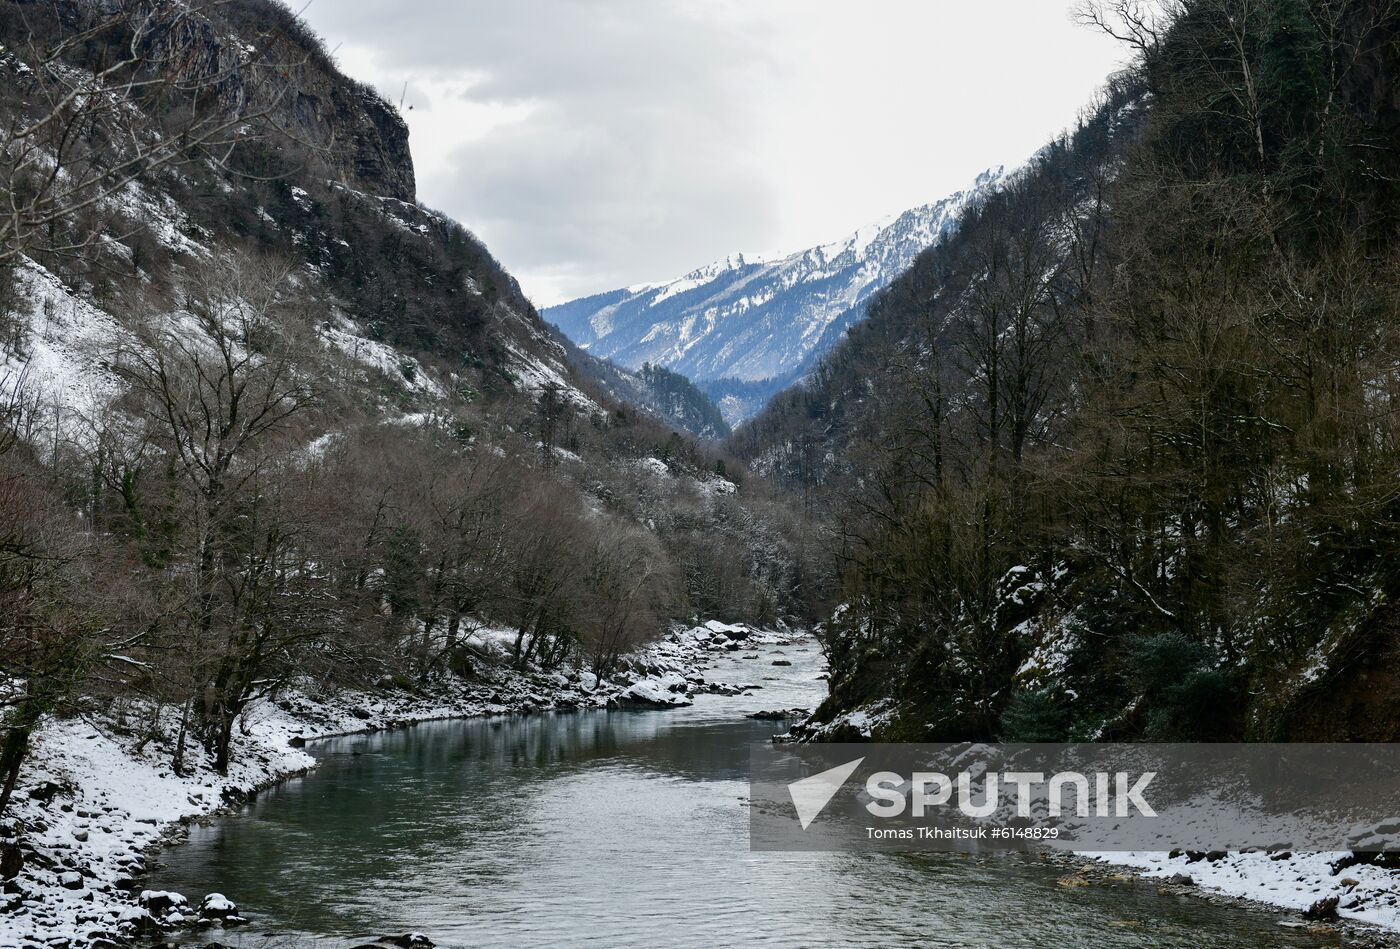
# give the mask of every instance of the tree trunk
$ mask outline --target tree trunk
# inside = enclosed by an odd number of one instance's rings
[[[29,713],[21,712],[21,720],[8,728],[0,752],[0,775],[3,775],[4,784],[0,791],[0,817],[5,813],[17,782],[20,769],[28,749],[33,723],[26,720],[31,717]]]
[[[172,762],[172,770],[176,776],[184,776],[184,759],[190,713],[193,699],[186,699],[182,709],[180,725],[177,736],[176,746]]]

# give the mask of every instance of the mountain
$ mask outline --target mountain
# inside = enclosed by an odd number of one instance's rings
[[[823,354],[829,351],[852,324],[862,319],[867,300],[908,268],[918,254],[947,235],[968,203],[996,189],[1005,172],[1001,167],[981,173],[968,189],[859,230],[843,239],[769,261],[733,255],[669,282],[611,291],[544,309],[541,315],[589,353],[635,369],[646,363],[663,366],[695,380],[720,405],[731,425],[752,416],[770,396],[803,374]]]
[[[59,185],[34,206],[53,220],[25,231],[0,226],[0,382],[23,375],[34,398],[65,392],[70,415],[90,415],[118,389],[106,357],[128,342],[134,318],[118,301],[135,284],[178,298],[182,286],[206,281],[217,263],[252,258],[276,261],[328,314],[320,328],[321,344],[358,367],[342,380],[375,388],[373,411],[423,411],[436,396],[469,394],[473,414],[492,415],[491,427],[516,428],[546,387],[556,390],[577,413],[604,412],[612,400],[628,401],[670,427],[717,439],[728,430],[701,393],[686,391],[662,377],[574,369],[564,337],[541,319],[514,279],[467,228],[419,202],[404,119],[376,91],[342,74],[313,32],[287,8],[271,0],[238,0],[186,20],[163,8],[140,30],[85,0],[62,0],[57,21],[27,22],[25,3],[0,2],[1,51],[22,42],[62,43],[73,24],[100,23],[144,44],[140,68],[217,93],[218,108],[190,119],[164,117],[136,83],[117,89],[134,101],[128,112],[73,109],[50,127],[95,130],[81,166],[151,166],[105,195]],[[45,87],[18,55],[0,54],[0,116],[32,113],[36,99],[66,91]],[[12,297],[21,305],[43,298],[57,312],[86,316],[81,327],[50,319],[38,333],[7,311]],[[13,159],[0,160],[0,191],[27,193],[37,185],[24,179],[27,154],[15,149]],[[151,143],[141,161],[120,149],[133,126]],[[98,43],[74,55],[78,68],[93,69],[107,50]],[[244,140],[223,131],[236,113],[249,116]],[[36,144],[54,152],[64,147],[57,138]],[[182,139],[194,143],[180,156],[172,145]],[[64,214],[65,202],[85,208],[81,214]]]
[[[576,373],[615,401],[629,404],[676,428],[704,439],[721,440],[731,435],[731,429],[720,409],[703,390],[684,376],[661,367],[647,364],[636,370],[627,369],[611,361],[590,355],[565,339],[563,344]]]
[[[512,276],[467,227],[418,201],[407,123],[376,91],[346,76],[307,25],[277,0],[233,0],[189,13],[178,3],[160,5],[145,17],[87,0],[56,0],[56,18],[30,18],[28,3],[0,0],[0,127],[34,128],[25,148],[0,149],[0,187],[21,202],[0,228],[0,456],[19,429],[36,445],[34,477],[89,467],[108,439],[128,443],[127,426],[154,442],[139,453],[150,486],[167,473],[156,461],[186,437],[148,403],[142,366],[199,362],[222,344],[253,359],[228,371],[267,366],[274,380],[298,379],[296,409],[259,447],[282,460],[401,438],[400,459],[421,452],[432,464],[455,465],[464,457],[503,459],[526,470],[511,480],[566,509],[591,511],[588,532],[643,529],[662,549],[648,554],[674,586],[666,609],[743,618],[746,610],[786,609],[774,545],[707,526],[710,513],[757,531],[766,516],[733,516],[752,500],[772,509],[766,486],[756,478],[743,487],[741,467],[685,433],[716,441],[729,433],[717,409],[689,381],[659,366],[624,370],[580,353],[538,314]],[[100,99],[73,93],[116,51],[135,49],[135,62],[109,76]],[[65,69],[43,72],[24,59],[38,49],[63,59]],[[57,173],[34,175],[35,153],[62,156]],[[199,110],[173,106],[181,96],[210,96]],[[203,364],[184,367],[197,378],[222,378]],[[759,568],[739,548],[769,560]],[[62,104],[45,122],[45,102]],[[402,518],[419,499],[402,499]]]
[[[761,473],[799,491],[836,526],[841,570],[825,635],[832,694],[815,716],[823,734],[840,740],[1165,741],[1393,741],[1400,736],[1400,535],[1394,473],[1400,465],[1400,417],[1375,405],[1397,387],[1400,236],[1400,101],[1382,78],[1400,76],[1400,11],[1381,3],[1344,4],[1324,26],[1312,4],[1264,0],[1244,23],[1225,5],[1181,3],[1154,25],[1143,55],[1105,88],[1077,123],[963,215],[952,236],[918,258],[815,370],[736,433],[729,446]],[[1353,61],[1342,71],[1327,68],[1343,37]]]
[[[596,683],[676,620],[721,615],[728,621],[798,620],[799,579],[814,574],[798,517],[733,459],[680,434],[680,426],[723,434],[722,420],[685,381],[658,369],[609,380],[574,369],[565,345],[486,247],[461,224],[418,203],[406,123],[381,95],[343,75],[313,32],[277,0],[235,0],[210,4],[0,0],[0,288],[0,815],[4,816],[31,738],[56,717],[139,708],[149,730],[140,745],[160,752],[178,776],[198,758],[223,775],[238,767],[239,721],[250,708],[291,690],[458,688],[503,662],[522,674],[586,668]],[[504,655],[476,632],[511,629]],[[658,411],[635,411],[618,400],[635,395]]]

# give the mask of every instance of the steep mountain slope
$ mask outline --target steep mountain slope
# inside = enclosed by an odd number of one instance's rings
[[[223,111],[200,123],[181,124],[157,113],[153,102],[99,116],[117,133],[134,123],[152,143],[246,115],[258,129],[234,148],[217,152],[212,142],[202,155],[158,165],[104,197],[105,179],[87,192],[65,195],[75,204],[99,198],[80,215],[57,216],[40,240],[10,258],[20,266],[0,272],[0,292],[11,286],[21,300],[42,285],[49,310],[100,313],[110,331],[92,340],[83,359],[68,346],[50,354],[41,333],[21,343],[20,319],[0,320],[18,327],[0,366],[12,376],[24,370],[28,392],[38,398],[85,376],[78,390],[114,392],[102,357],[122,341],[121,325],[129,320],[104,310],[136,280],[165,292],[219,260],[247,253],[307,268],[298,278],[334,312],[321,331],[326,345],[365,367],[371,377],[418,396],[393,396],[404,411],[425,391],[467,398],[477,410],[514,427],[547,387],[581,411],[598,411],[599,401],[626,400],[674,427],[713,438],[728,432],[704,397],[656,377],[571,367],[563,338],[540,319],[514,280],[471,233],[450,219],[417,203],[406,124],[377,93],[342,75],[301,20],[273,0],[243,0],[213,6],[209,16],[186,17],[178,3],[158,4],[142,38],[146,68],[216,92]],[[42,41],[96,20],[100,8],[80,0],[62,0],[38,15],[24,4],[0,3],[2,35]],[[21,57],[0,55],[0,109],[21,116],[45,88]],[[101,44],[90,44],[73,65],[91,70],[108,56]],[[22,192],[29,182],[11,179],[7,165],[4,183]],[[122,154],[93,149],[94,156],[120,163]],[[84,254],[61,251],[82,245]]]
[[[416,203],[405,123],[379,96],[342,75],[313,35],[276,0],[110,4],[92,0],[0,1],[0,186],[10,206],[0,224],[0,809],[3,816],[31,738],[52,718],[112,710],[141,718],[177,773],[197,754],[228,774],[240,718],[284,689],[384,688],[481,678],[481,628],[513,630],[505,662],[518,670],[589,666],[595,681],[680,618],[721,615],[727,620],[792,618],[806,549],[799,519],[741,465],[615,397],[628,395],[573,370],[564,346],[481,242],[453,220]],[[686,414],[688,392],[653,372],[646,394],[669,415]]]
[[[37,279],[68,301],[46,304],[73,312],[110,310],[108,323],[119,330],[132,319],[123,310],[134,282],[158,298],[245,254],[278,261],[332,312],[323,329],[324,342],[372,370],[386,369],[392,387],[405,386],[397,365],[406,360],[433,364],[436,392],[467,389],[505,400],[529,400],[546,384],[562,385],[580,407],[592,404],[577,388],[561,346],[509,276],[477,239],[453,220],[415,203],[414,174],[405,122],[375,92],[341,75],[317,41],[287,9],[269,0],[210,5],[206,15],[192,15],[177,4],[158,3],[132,36],[141,49],[140,76],[127,103],[114,101],[104,129],[155,142],[190,135],[175,110],[157,100],[167,79],[219,97],[216,115],[194,129],[239,122],[241,141],[231,136],[187,157],[158,165],[105,195],[115,176],[99,177],[88,191],[63,195],[83,212],[59,215],[16,257],[20,300]],[[36,9],[14,3],[0,4],[0,28],[14,50],[94,23],[119,35],[129,27],[84,0],[62,0]],[[17,54],[0,58],[0,107],[7,116],[23,116],[68,74],[40,77]],[[3,355],[12,373],[24,367],[30,393],[38,397],[63,384],[16,346]],[[108,63],[113,48],[93,40],[69,53],[75,76]],[[116,146],[93,145],[94,165],[132,160]],[[100,376],[106,372],[101,346],[89,351],[86,370]],[[60,146],[35,137],[25,143],[37,155]],[[17,177],[6,183],[21,194],[33,184]],[[148,102],[141,98],[144,83],[155,82]],[[425,385],[408,379],[407,390],[422,391]],[[43,354],[40,333],[29,342]],[[119,333],[104,340],[109,347],[119,344]]]
[[[1372,0],[1330,5],[1265,0],[1243,25],[1229,5],[1182,3],[1142,35],[1139,62],[1113,80],[1072,131],[1049,144],[873,302],[869,314],[813,373],[734,434],[730,447],[831,514],[843,579],[827,640],[833,696],[818,714],[822,733],[906,740],[1395,740],[1400,731],[1391,667],[1396,649],[1398,421],[1374,402],[1400,388],[1395,362],[1400,254],[1400,108],[1385,78],[1400,74],[1400,11]],[[1255,104],[1234,98],[1252,85]]]
[[[860,230],[840,241],[808,249],[777,260],[763,262],[736,255],[698,269],[672,282],[613,291],[545,309],[542,315],[588,352],[636,369],[645,363],[663,366],[695,380],[717,400],[731,423],[743,420],[760,407],[764,398],[799,376],[861,318],[869,298],[905,270],[919,253],[949,233],[964,206],[996,188],[1004,172],[999,168],[982,173],[968,189]],[[756,387],[734,386],[730,381],[760,384]]]
[[[640,369],[631,370],[585,352],[564,338],[563,345],[573,368],[587,382],[613,400],[631,405],[650,413],[661,421],[703,439],[721,440],[733,433],[720,409],[701,388],[683,376],[659,366],[644,364]]]

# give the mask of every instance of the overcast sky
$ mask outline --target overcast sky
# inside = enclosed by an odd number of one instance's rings
[[[421,201],[449,213],[480,235],[539,306],[635,283],[671,278],[734,252],[772,256],[835,239],[861,225],[957,191],[989,165],[1019,163],[1071,120],[1123,57],[1114,43],[1071,22],[1067,0],[315,0],[304,12],[347,72],[405,105]]]

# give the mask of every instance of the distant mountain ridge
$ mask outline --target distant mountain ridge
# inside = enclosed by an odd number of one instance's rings
[[[545,309],[541,314],[588,353],[634,369],[646,364],[662,366],[691,378],[717,402],[732,425],[754,415],[772,394],[796,379],[837,343],[848,327],[862,318],[868,299],[906,270],[920,253],[949,233],[968,204],[997,187],[1006,171],[998,166],[979,175],[969,188],[878,223],[863,227],[841,240],[768,261],[733,254],[667,283],[639,285],[595,295]]]

